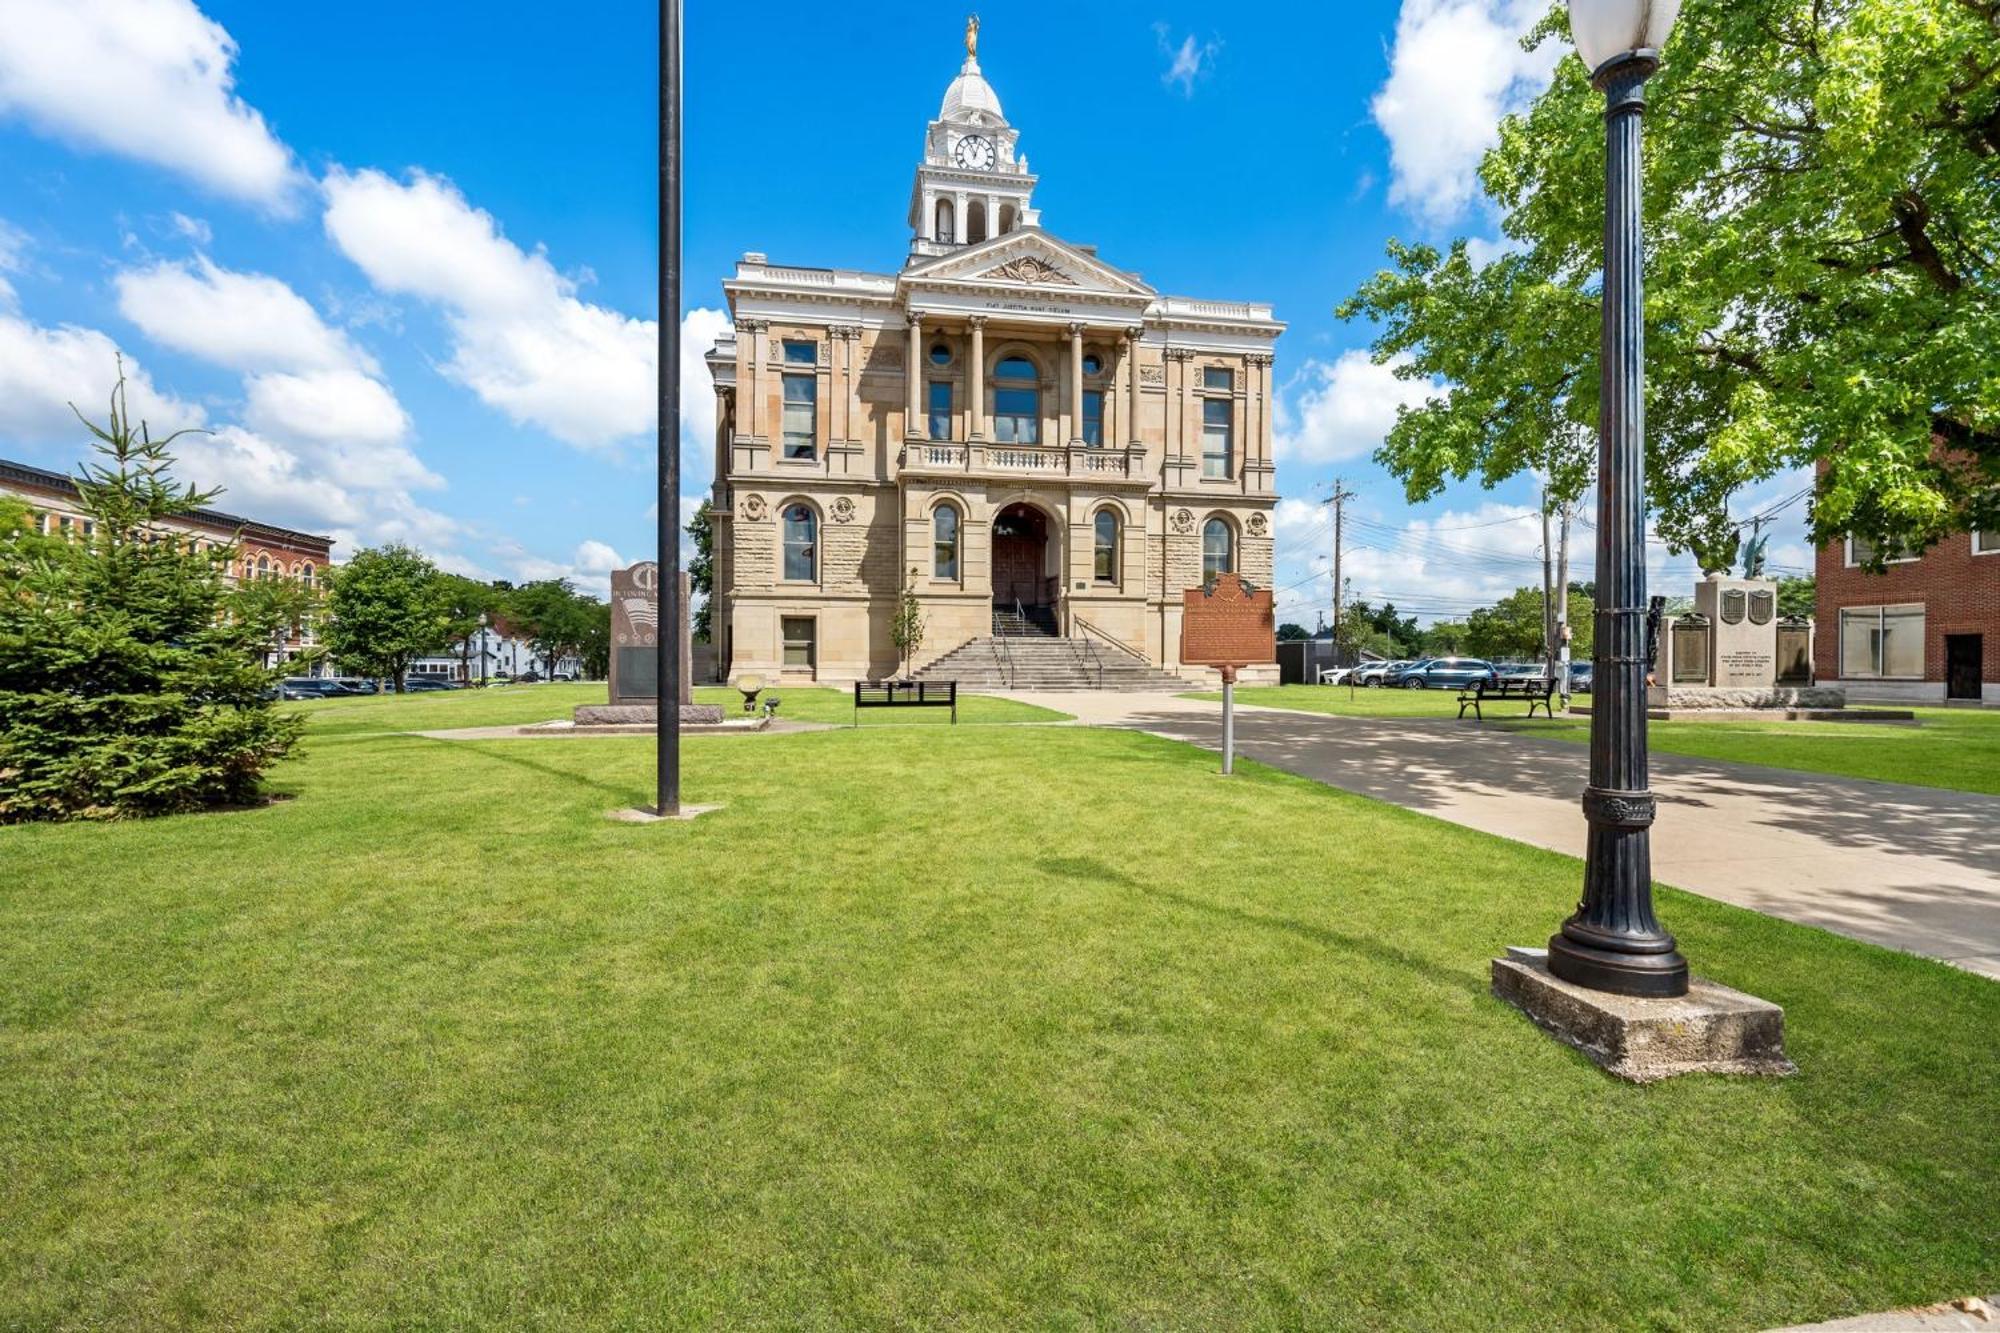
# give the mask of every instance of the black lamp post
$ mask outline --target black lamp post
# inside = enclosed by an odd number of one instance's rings
[[[659,11],[658,279],[659,283],[657,366],[657,551],[659,619],[656,648],[656,814],[667,818],[680,816],[680,677],[683,613],[680,603],[679,519],[681,480],[679,459],[682,147],[681,64],[681,0],[661,0]]]
[[[1644,532],[1644,401],[1641,148],[1645,82],[1656,70],[1681,0],[1568,0],[1572,35],[1597,88],[1605,94],[1607,146],[1596,565],[1597,624],[1594,663],[1590,774],[1582,805],[1589,828],[1582,901],[1549,944],[1549,972],[1579,986],[1628,996],[1671,997],[1688,993],[1689,966],[1655,916],[1652,902],[1649,833],[1656,809],[1648,777],[1646,698],[1646,582]]]

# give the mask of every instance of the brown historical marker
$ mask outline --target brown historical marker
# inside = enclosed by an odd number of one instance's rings
[[[1223,683],[1223,774],[1233,773],[1234,734],[1233,717],[1233,690],[1238,667],[1275,662],[1274,601],[1271,590],[1247,588],[1237,574],[1225,572],[1207,586],[1184,590],[1180,661],[1184,664],[1220,667]]]

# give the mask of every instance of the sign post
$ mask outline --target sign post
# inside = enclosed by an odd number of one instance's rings
[[[1223,686],[1223,741],[1221,773],[1233,774],[1234,744],[1234,688],[1237,671],[1244,666],[1275,663],[1274,600],[1270,590],[1250,587],[1236,574],[1226,572],[1204,587],[1188,589],[1183,594],[1180,660],[1182,664],[1219,667]]]

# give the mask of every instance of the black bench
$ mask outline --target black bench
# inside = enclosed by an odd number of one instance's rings
[[[1483,721],[1481,707],[1484,702],[1511,700],[1525,700],[1528,704],[1528,717],[1532,718],[1537,705],[1552,719],[1552,701],[1557,687],[1553,678],[1533,677],[1477,682],[1471,691],[1461,691],[1457,698],[1460,721],[1468,705],[1474,710],[1476,719]]]
[[[877,682],[856,681],[853,686],[855,715],[854,725],[858,727],[858,712],[864,708],[931,707],[948,707],[951,711],[951,724],[956,723],[956,681],[921,681],[905,680]]]

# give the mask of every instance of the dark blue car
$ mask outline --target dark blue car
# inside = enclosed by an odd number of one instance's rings
[[[1467,688],[1480,681],[1491,681],[1497,678],[1496,669],[1491,663],[1482,659],[1462,657],[1440,657],[1417,661],[1389,674],[1384,681],[1385,686],[1411,689],[1434,688]]]

